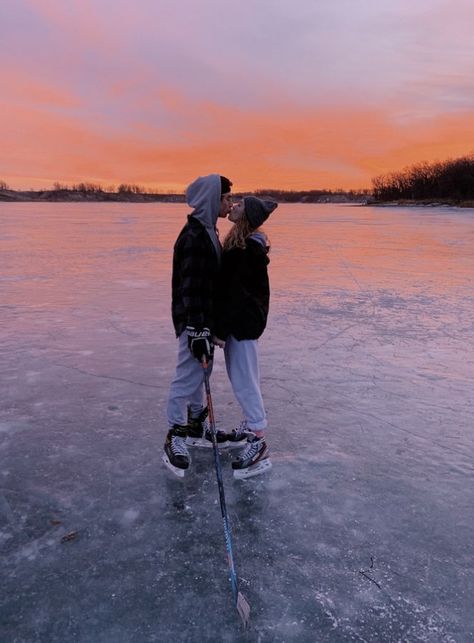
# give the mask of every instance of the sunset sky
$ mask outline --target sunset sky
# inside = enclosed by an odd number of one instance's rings
[[[421,161],[441,160],[474,152],[474,0],[134,0],[0,0],[0,129],[1,135],[0,178],[14,188],[51,187],[54,182],[94,181],[106,186],[127,182],[159,190],[181,190],[196,176],[215,171],[230,177],[239,191],[261,188],[301,189],[370,187],[372,177]]]

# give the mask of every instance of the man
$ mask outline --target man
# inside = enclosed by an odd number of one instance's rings
[[[172,318],[179,344],[175,378],[171,382],[167,406],[168,432],[164,447],[163,462],[175,474],[182,478],[191,463],[187,445],[212,445],[207,419],[207,409],[204,405],[202,357],[209,361],[213,358],[213,338],[215,318],[214,303],[222,248],[216,232],[217,218],[226,218],[232,208],[231,181],[215,173],[196,179],[186,190],[186,201],[193,209],[174,246],[172,284]],[[222,445],[226,440],[226,433],[218,432],[217,439]]]

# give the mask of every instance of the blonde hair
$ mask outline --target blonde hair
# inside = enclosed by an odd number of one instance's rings
[[[244,212],[241,217],[236,221],[224,239],[223,246],[224,252],[233,248],[237,248],[246,249],[246,240],[249,235],[256,231],[251,226]]]

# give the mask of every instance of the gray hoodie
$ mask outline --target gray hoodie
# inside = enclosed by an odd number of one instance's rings
[[[218,238],[216,230],[216,226],[221,204],[221,180],[219,174],[210,174],[210,175],[199,177],[192,183],[188,187],[186,191],[186,200],[189,206],[194,209],[191,215],[201,223],[205,228],[210,237],[216,251],[217,256],[219,261],[221,256],[221,245]]]

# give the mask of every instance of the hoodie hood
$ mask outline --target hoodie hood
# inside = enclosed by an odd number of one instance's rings
[[[199,221],[205,228],[208,233],[215,248],[218,258],[220,258],[221,252],[221,246],[216,233],[216,225],[220,209],[221,201],[221,180],[219,174],[210,174],[210,175],[199,177],[192,183],[188,187],[186,191],[186,200],[188,205],[194,209],[191,216]]]
[[[270,250],[270,246],[269,243],[268,238],[264,232],[262,231],[256,231],[249,235],[249,239],[253,240],[258,243],[262,246],[266,254],[268,254]]]

